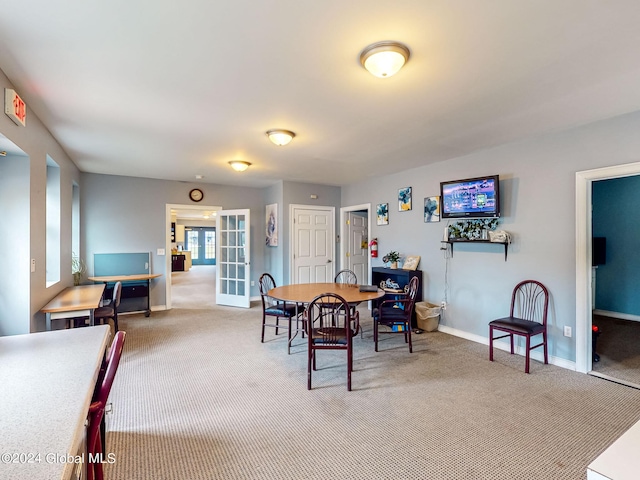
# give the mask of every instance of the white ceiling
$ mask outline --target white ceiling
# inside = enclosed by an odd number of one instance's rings
[[[187,0],[179,3],[167,0],[0,0],[0,66],[31,109],[45,124],[81,170],[88,172],[190,181],[203,174],[201,182],[264,187],[280,179],[335,185],[348,185],[365,176],[376,176],[449,159],[493,146],[575,126],[640,109],[640,2],[636,0],[319,0]],[[382,40],[399,40],[410,47],[412,58],[400,73],[386,80],[373,77],[359,65],[359,53],[366,45]],[[263,132],[272,128],[292,129],[298,136],[285,148],[271,144]],[[254,164],[244,173],[233,172],[226,162],[240,158]]]

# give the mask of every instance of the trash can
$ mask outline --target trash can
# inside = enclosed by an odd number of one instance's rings
[[[417,325],[419,329],[429,332],[435,331],[438,329],[441,307],[435,304],[424,302],[416,302],[415,307]]]

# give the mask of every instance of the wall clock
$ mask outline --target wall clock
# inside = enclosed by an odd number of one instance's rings
[[[199,189],[192,189],[189,193],[189,197],[192,201],[196,202],[200,202],[203,198],[204,197],[203,192]]]

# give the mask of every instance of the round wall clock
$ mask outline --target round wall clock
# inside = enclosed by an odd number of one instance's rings
[[[203,192],[199,189],[192,189],[189,193],[189,197],[192,201],[197,202],[201,201],[204,197]]]

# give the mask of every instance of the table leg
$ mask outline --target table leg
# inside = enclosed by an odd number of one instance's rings
[[[46,329],[47,331],[51,331],[51,314],[52,313],[48,312],[45,314],[46,318]]]

